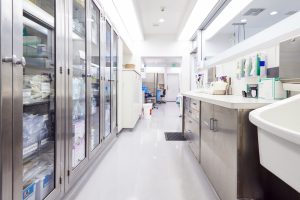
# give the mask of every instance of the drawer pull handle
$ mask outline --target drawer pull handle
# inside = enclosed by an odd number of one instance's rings
[[[217,124],[218,120],[214,119],[213,122],[213,131],[216,132],[218,131],[218,127]]]
[[[214,118],[210,118],[210,125],[209,123],[210,130],[211,130],[215,129],[213,128],[214,122]]]
[[[197,103],[193,103],[193,105],[197,105]]]

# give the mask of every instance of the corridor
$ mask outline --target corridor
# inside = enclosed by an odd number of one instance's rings
[[[181,120],[178,106],[174,103],[160,104],[159,107],[153,111],[152,119],[148,120],[141,119],[133,131],[123,131],[117,141],[107,153],[83,188],[78,193],[76,200],[214,200],[218,199],[211,187],[204,173],[191,152],[186,142],[166,142],[164,134],[165,131],[177,131],[181,130]]]

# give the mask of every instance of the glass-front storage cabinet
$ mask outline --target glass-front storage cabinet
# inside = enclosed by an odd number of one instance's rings
[[[21,199],[28,200],[53,199],[60,193],[60,163],[61,159],[60,154],[60,140],[62,132],[60,120],[61,116],[61,98],[59,98],[61,91],[59,87],[62,77],[57,66],[63,58],[57,56],[59,52],[57,52],[58,46],[56,38],[58,34],[61,30],[57,29],[57,9],[61,4],[53,0],[25,0],[14,3],[13,26],[14,31],[13,48],[14,55],[13,60],[14,65],[13,72],[13,134],[14,150],[13,165],[14,169],[13,182],[13,198],[17,200]]]
[[[0,6],[1,47],[0,90],[0,190],[0,199],[11,200],[48,200],[61,199],[86,172],[89,167],[99,156],[116,134],[114,130],[117,125],[117,96],[118,36],[106,18],[97,0],[12,0],[6,9]]]
[[[69,11],[70,15],[69,34],[69,40],[68,50],[69,58],[67,82],[68,110],[68,128],[66,132],[68,140],[67,143],[67,152],[68,162],[67,173],[68,184],[72,185],[78,180],[89,164],[92,159],[98,154],[103,140],[104,131],[103,126],[104,114],[103,116],[104,104],[104,83],[103,60],[105,57],[101,56],[101,50],[106,38],[101,37],[103,30],[103,16],[99,5],[94,0],[69,0],[72,7]]]

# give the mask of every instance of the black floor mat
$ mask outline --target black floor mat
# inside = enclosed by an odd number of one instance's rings
[[[166,141],[184,141],[186,140],[184,136],[181,132],[165,132],[165,135]]]

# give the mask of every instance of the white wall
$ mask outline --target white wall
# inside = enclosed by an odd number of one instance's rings
[[[267,67],[269,68],[278,67],[279,65],[279,45],[276,45],[276,46],[266,49],[254,52],[245,56],[236,58],[229,62],[222,64],[216,66],[216,75],[217,77],[224,76],[228,76],[232,78],[232,84],[233,94],[236,95],[242,95],[242,91],[246,89],[246,85],[249,84],[257,84],[259,80],[258,77],[252,77],[237,79],[236,76],[236,70],[237,62],[242,59],[244,58],[248,59],[247,58],[257,55],[258,53],[262,53],[267,56]]]
[[[180,77],[180,84],[181,92],[188,91],[190,90],[190,51],[191,45],[189,41],[178,41],[175,35],[161,35],[157,36],[147,35],[143,41],[136,42],[135,48],[139,53],[139,57],[182,57],[182,61]]]

